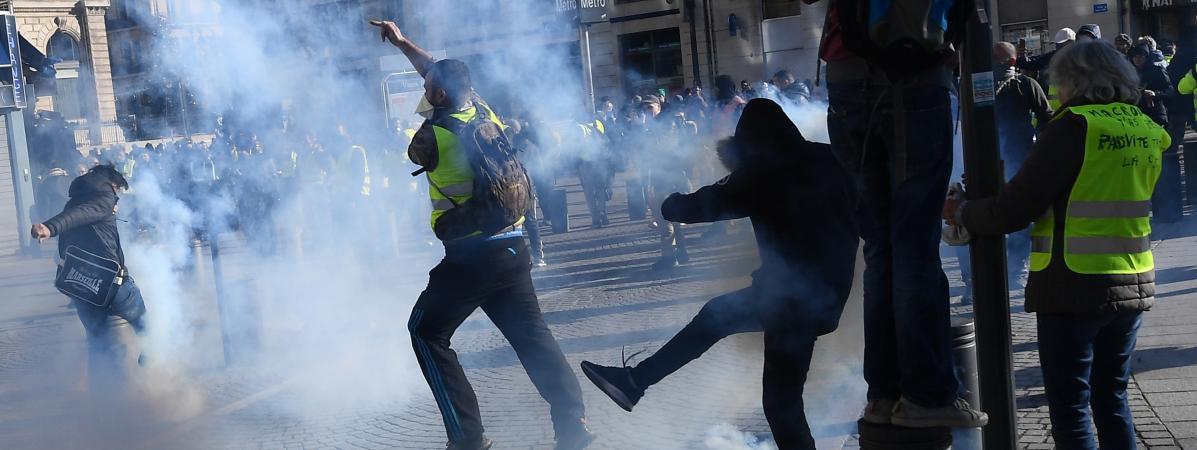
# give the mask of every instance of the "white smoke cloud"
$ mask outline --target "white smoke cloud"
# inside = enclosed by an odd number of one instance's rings
[[[707,431],[702,442],[703,449],[710,450],[777,450],[776,445],[770,441],[763,441],[753,435],[743,432],[728,424],[718,424]]]

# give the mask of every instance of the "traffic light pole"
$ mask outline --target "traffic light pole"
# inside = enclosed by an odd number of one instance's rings
[[[971,243],[972,278],[981,404],[980,408],[989,415],[989,424],[982,431],[983,446],[988,450],[1014,449],[1016,444],[1016,421],[1012,369],[1011,329],[1006,268],[1005,236],[973,236]],[[992,62],[992,42],[988,11],[988,0],[975,0],[975,11],[970,11],[961,66],[961,106],[967,198],[977,199],[995,196],[1005,181],[999,151],[994,106],[996,88]]]

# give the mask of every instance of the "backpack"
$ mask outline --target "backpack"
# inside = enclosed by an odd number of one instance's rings
[[[851,51],[885,72],[891,81],[906,80],[940,63],[953,52],[952,45],[962,42],[969,10],[975,3],[971,0],[837,0],[834,4],[844,46]]]
[[[460,204],[453,200],[454,208],[447,211],[438,219],[434,227],[434,232],[439,239],[446,241],[462,238],[479,231],[485,236],[491,236],[517,223],[533,206],[531,182],[524,166],[516,157],[517,151],[500,125],[491,120],[490,109],[480,102],[475,102],[476,113],[474,118],[466,122],[444,116],[434,121],[438,125],[451,131],[458,139],[461,150],[466,153],[474,173],[472,198]],[[441,191],[439,187],[432,184],[433,188]]]

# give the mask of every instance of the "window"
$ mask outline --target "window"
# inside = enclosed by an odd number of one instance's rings
[[[683,63],[680,41],[680,33],[678,28],[665,29],[620,35],[621,57],[625,88],[631,93],[636,93],[661,89],[672,90],[684,88]]]
[[[795,16],[800,14],[800,0],[763,0],[763,8],[764,18],[768,19]]]
[[[50,38],[48,48],[47,56],[61,59],[63,61],[79,61],[77,46],[73,38],[65,33],[57,32]]]

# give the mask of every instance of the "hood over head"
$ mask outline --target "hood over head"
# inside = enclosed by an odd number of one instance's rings
[[[777,103],[769,99],[757,98],[748,102],[743,111],[731,140],[745,162],[766,158],[780,157],[782,152],[794,151],[808,143],[800,131]]]
[[[73,198],[79,198],[97,195],[116,195],[112,185],[115,181],[111,179],[111,174],[106,173],[105,166],[98,166],[87,173],[76,178],[71,184],[68,195]]]

